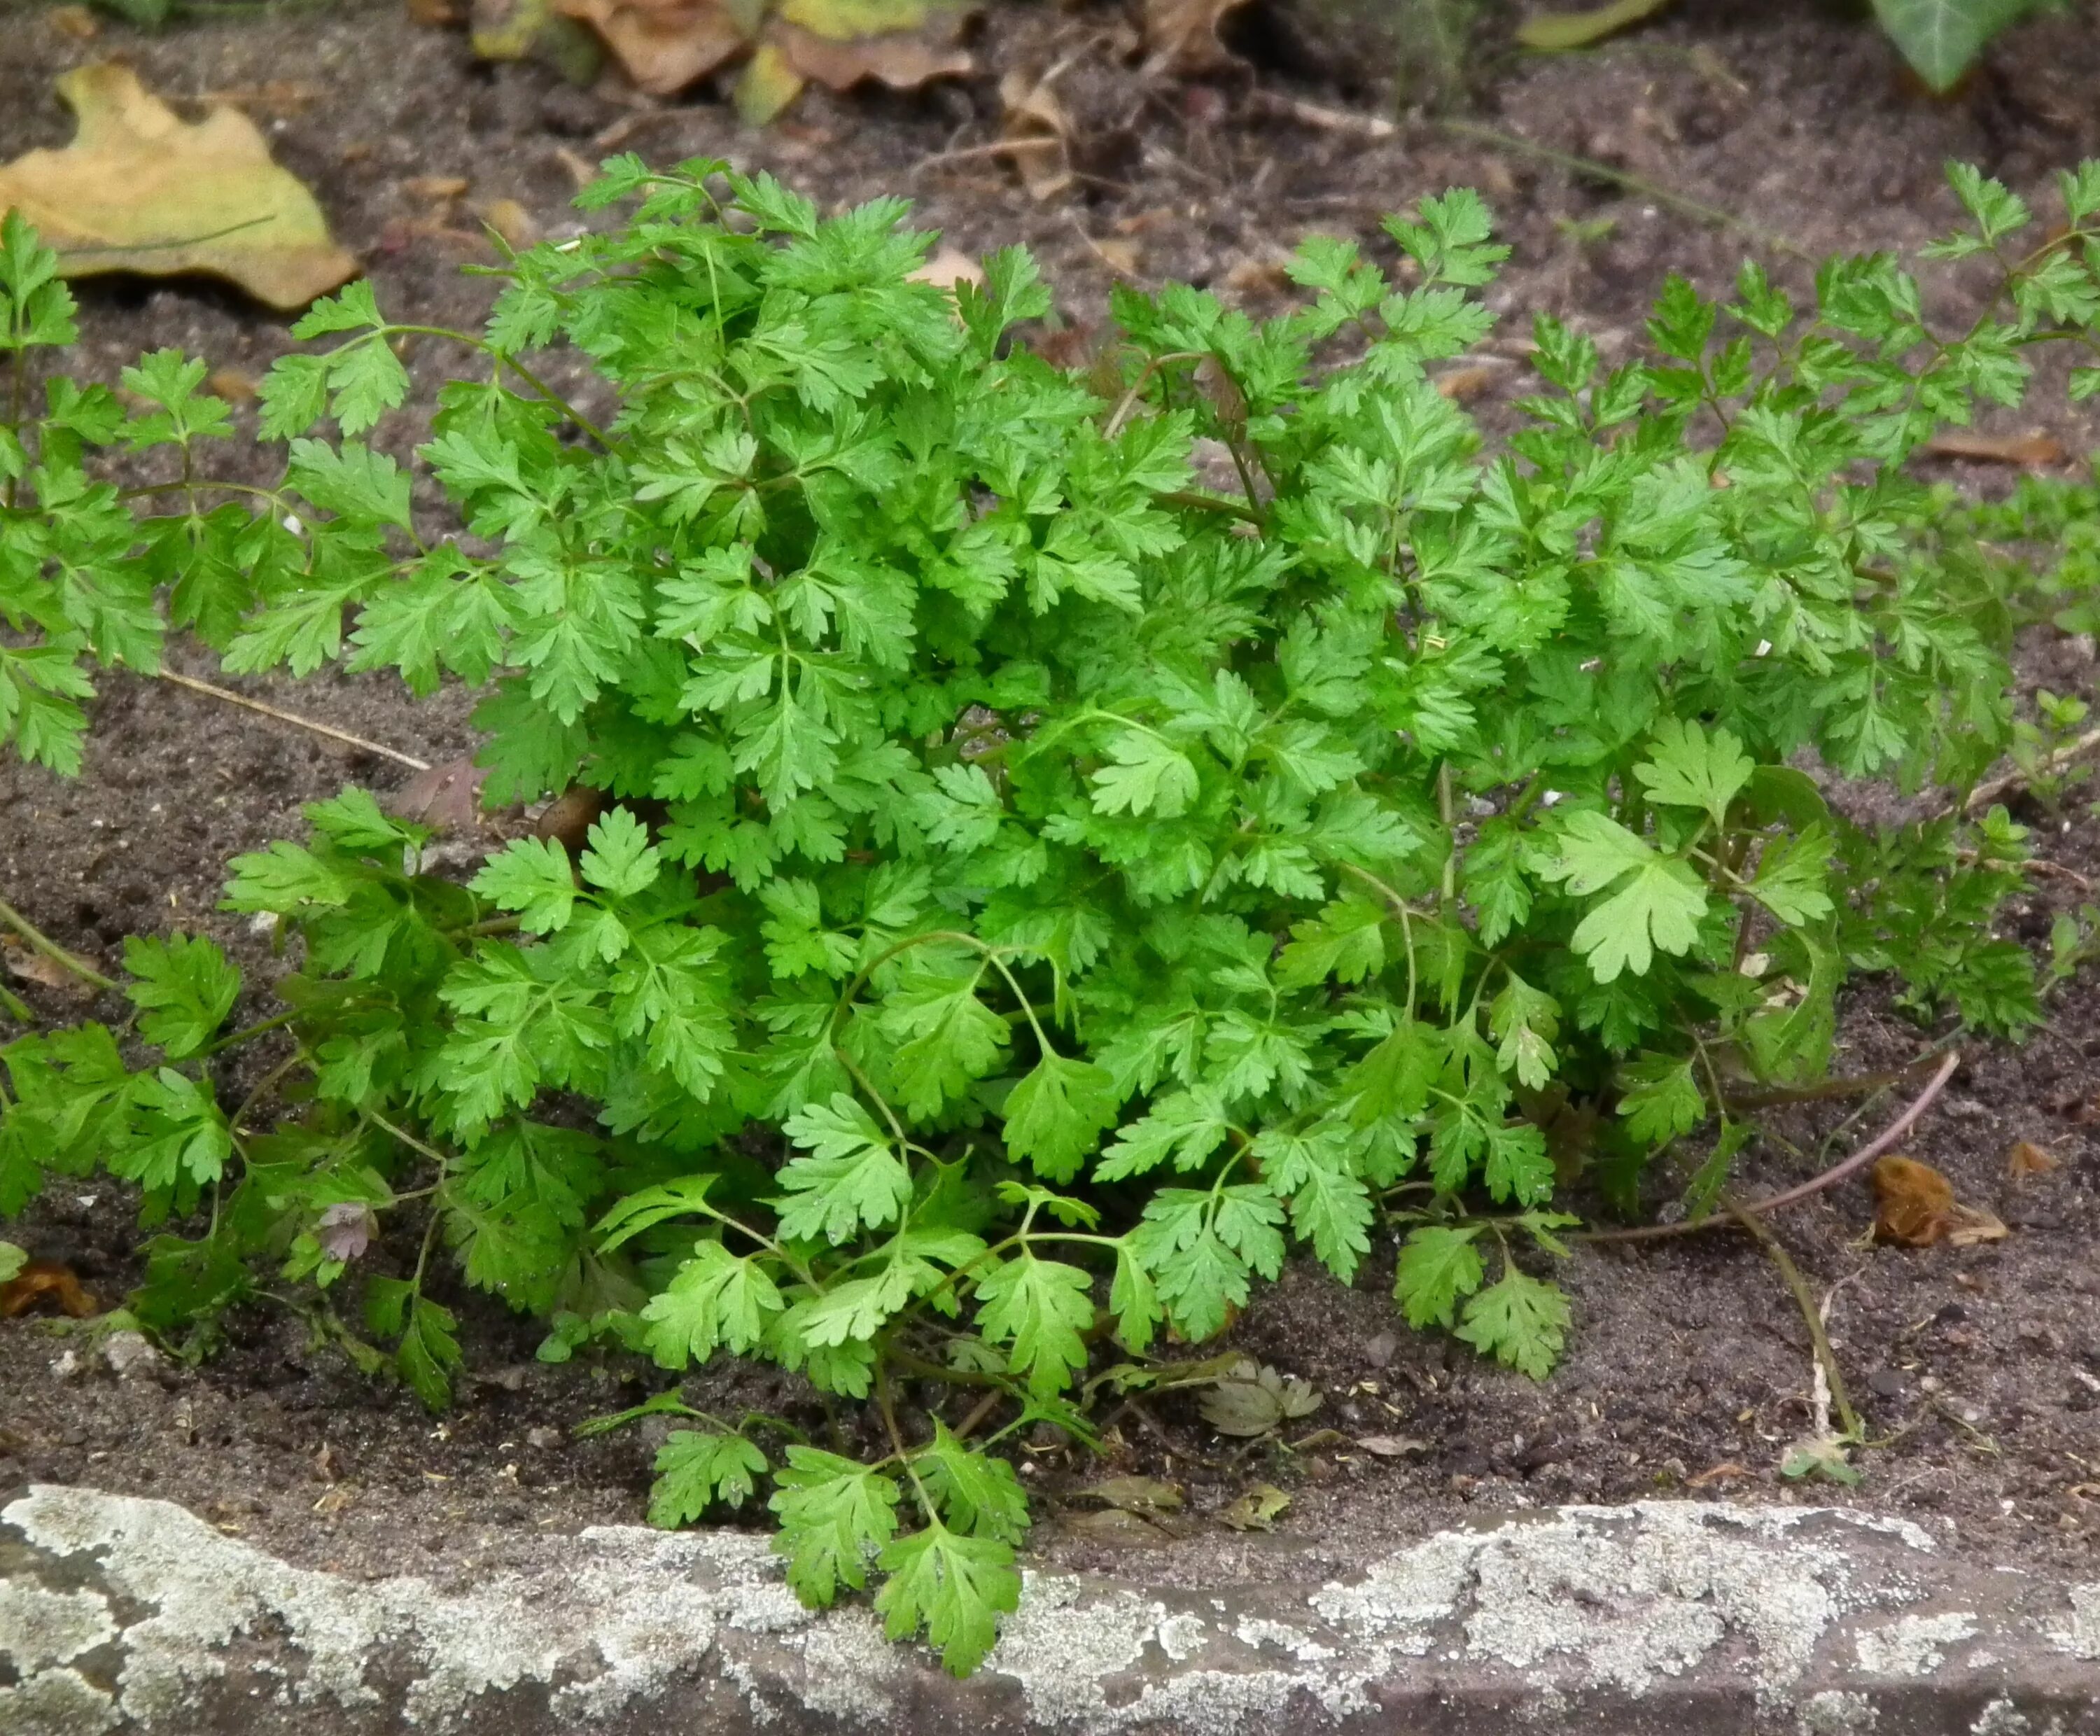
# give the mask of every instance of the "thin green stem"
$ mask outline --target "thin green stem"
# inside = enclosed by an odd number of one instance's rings
[[[1446,133],[1555,166],[1577,174],[1608,183],[1626,192],[1651,199],[1705,223],[1746,236],[1762,245],[1801,259],[1813,261],[1815,255],[1785,235],[1767,230],[1732,213],[1600,161],[1548,147],[1499,129],[1457,118],[1436,118],[1427,124]]]
[[[607,452],[616,451],[619,443],[609,436],[564,396],[515,358],[483,339],[457,329],[430,326],[390,324],[373,339],[382,342],[388,334],[421,335],[457,342],[479,351],[518,376]]]
[[[0,921],[19,934],[34,950],[81,980],[102,990],[115,992],[121,985],[44,934],[11,905],[0,899]]]

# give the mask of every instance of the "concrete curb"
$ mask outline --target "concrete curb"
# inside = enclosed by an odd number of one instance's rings
[[[2100,1736],[2100,1588],[1961,1561],[1909,1523],[1832,1510],[1662,1502],[1547,1510],[1492,1526],[1440,1532],[1343,1581],[1238,1586],[1207,1593],[1039,1572],[983,1673],[958,1683],[915,1650],[889,1645],[865,1606],[811,1614],[784,1587],[763,1538],[605,1527],[536,1544],[527,1566],[456,1595],[409,1576],[369,1582],[287,1565],[167,1503],[41,1485],[0,1510],[0,1730],[10,1736],[100,1736],[114,1732],[323,1736],[408,1729],[528,1736],[582,1729],[668,1736],[858,1730],[1293,1736],[1298,1732],[1589,1733],[1841,1736]]]

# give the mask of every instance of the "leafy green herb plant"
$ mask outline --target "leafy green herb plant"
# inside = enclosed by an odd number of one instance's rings
[[[441,1406],[459,1367],[458,1283],[547,1319],[546,1358],[611,1344],[680,1376],[722,1354],[796,1372],[844,1425],[819,1448],[789,1418],[708,1416],[672,1392],[654,1517],[673,1523],[769,1495],[792,1584],[814,1604],[871,1584],[889,1628],[973,1668],[1015,1602],[1028,1504],[996,1442],[1043,1421],[1090,1441],[1094,1394],[1153,1381],[1162,1343],[1218,1335],[1296,1245],[1346,1283],[1396,1227],[1399,1308],[1533,1376],[1549,1372],[1570,1322],[1548,1263],[1579,1177],[1630,1208],[1662,1153],[1712,1129],[1689,1189],[1710,1204],[1746,1136],[1731,1094],[1821,1076],[1847,977],[1886,971],[1917,1013],[2014,1034],[2039,1018],[2032,962],[1990,925],[2021,874],[2022,833],[2003,814],[1873,830],[1848,823],[1810,771],[1965,789],[2013,739],[2001,571],[1936,557],[1944,504],[1902,468],[1937,426],[2022,395],[2031,342],[2091,340],[2100,166],[2066,179],[2067,233],[2023,254],[2018,201],[1967,170],[1953,177],[1973,226],[1939,252],[1993,261],[2005,293],[1966,333],[1930,332],[1916,283],[1886,256],[1831,261],[1804,309],[1750,267],[1725,308],[1672,280],[1649,327],[1653,358],[1608,369],[1582,334],[1542,318],[1522,430],[1493,448],[1432,378],[1489,333],[1479,294],[1502,257],[1478,199],[1455,192],[1386,227],[1396,269],[1328,238],[1296,255],[1303,306],[1261,324],[1190,288],[1117,297],[1119,346],[1085,373],[1041,359],[1024,339],[1051,301],[1026,255],[1007,250],[952,295],[912,277],[930,245],[889,201],[829,219],[772,181],[620,158],[585,201],[639,207],[607,232],[523,253],[412,469],[368,440],[408,389],[394,325],[362,285],[313,311],[262,388],[262,435],[286,454],[275,484],[210,480],[231,418],[196,361],[162,351],[126,373],[130,404],[42,365],[74,332],[55,263],[17,221],[0,232],[0,338],[12,372],[0,444],[0,726],[26,756],[74,770],[94,664],[152,668],[170,627],[190,629],[236,670],[395,669],[417,694],[449,677],[478,687],[492,797],[601,793],[587,842],[515,841],[462,884],[425,865],[428,835],[355,788],[307,809],[310,835],[236,860],[223,908],[273,922],[293,961],[274,1016],[228,1032],[240,975],[207,939],[135,939],[126,952],[130,1022],[20,1036],[1,1050],[0,1213],[98,1167],[139,1187],[152,1239],[139,1319],[201,1349],[222,1311],[267,1285],[302,1296],[318,1331]],[[589,364],[591,413],[549,385],[550,349]],[[165,472],[121,489],[99,475],[108,451]],[[449,515],[417,510],[417,473],[442,486]]]

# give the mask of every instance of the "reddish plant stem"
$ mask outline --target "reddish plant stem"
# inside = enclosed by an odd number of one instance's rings
[[[1937,1098],[1961,1062],[1957,1051],[1948,1054],[1930,1080],[1908,1107],[1874,1139],[1836,1165],[1807,1181],[1763,1199],[1742,1203],[1727,1210],[1691,1221],[1582,1233],[1571,1238],[1594,1244],[1652,1241],[1719,1228],[1746,1228],[1743,1218],[1771,1213],[1821,1192],[1867,1166],[1906,1136]]]

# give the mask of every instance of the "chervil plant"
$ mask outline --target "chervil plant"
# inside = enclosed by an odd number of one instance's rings
[[[1084,373],[1052,365],[1021,340],[1050,298],[1017,251],[953,294],[912,278],[929,245],[887,201],[828,220],[771,181],[617,159],[585,202],[641,201],[621,227],[518,256],[479,346],[488,373],[448,383],[421,466],[451,515],[415,511],[412,470],[365,440],[408,390],[391,325],[362,285],[315,309],[262,388],[262,435],[288,444],[281,482],[236,489],[206,479],[229,414],[180,356],[147,357],[117,397],[29,365],[73,334],[53,260],[11,223],[0,294],[15,386],[0,444],[0,718],[29,756],[75,766],[89,659],[152,667],[167,612],[240,669],[395,669],[420,694],[450,676],[478,687],[493,797],[602,792],[586,845],[515,841],[462,885],[423,866],[426,834],[355,788],[307,810],[311,835],[235,861],[224,908],[275,919],[294,960],[276,1016],[227,1034],[240,978],[208,939],[136,939],[127,950],[131,1023],[17,1038],[0,1139],[0,1210],[96,1165],[139,1185],[153,1226],[139,1317],[179,1341],[262,1285],[300,1287],[318,1330],[441,1405],[460,1360],[447,1274],[549,1319],[548,1358],[610,1341],[678,1375],[721,1353],[775,1362],[862,1418],[819,1450],[781,1418],[687,1418],[663,1451],[654,1516],[673,1523],[770,1491],[793,1585],[819,1604],[876,1576],[888,1626],[973,1668],[1014,1601],[1027,1504],[996,1442],[1043,1420],[1088,1441],[1094,1389],[1144,1380],[1161,1341],[1212,1338],[1298,1244],[1345,1283],[1396,1226],[1400,1308],[1536,1376],[1562,1348],[1568,1305],[1537,1267],[1581,1177],[1630,1206],[1661,1153],[1710,1128],[1691,1190],[1711,1202],[1746,1136],[1731,1094],[1820,1076],[1848,974],[1889,972],[1908,1005],[2008,1034],[2037,1018],[2034,967],[1990,922],[2020,874],[2021,832],[2002,814],[1873,831],[1848,823],[1810,771],[1965,788],[2010,741],[2007,604],[1991,563],[1938,559],[1940,502],[1902,469],[1937,426],[2021,395],[2029,342],[2088,332],[2100,300],[2085,252],[2100,167],[2066,179],[2067,232],[2018,256],[2018,202],[1965,170],[1954,179],[1975,227],[1939,252],[1998,262],[2000,303],[1958,338],[1928,332],[1914,282],[1883,256],[1830,263],[1805,311],[1749,267],[1725,309],[1673,280],[1649,328],[1655,359],[1606,369],[1587,338],[1542,318],[1522,431],[1492,449],[1430,372],[1483,338],[1497,248],[1478,200],[1456,192],[1388,224],[1398,268],[1318,238],[1293,263],[1304,305],[1260,325],[1190,288],[1118,297],[1116,343]],[[615,408],[593,420],[546,386],[538,351],[584,358]],[[95,468],[108,448],[162,476],[119,490]]]

